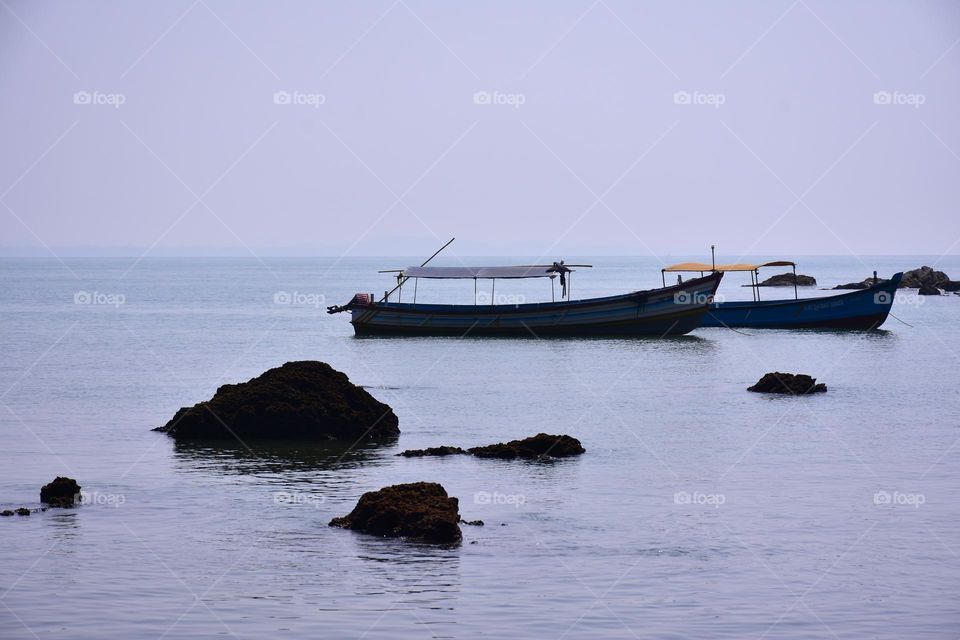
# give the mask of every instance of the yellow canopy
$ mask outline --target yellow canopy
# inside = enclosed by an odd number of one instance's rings
[[[790,261],[774,261],[766,263],[754,264],[742,263],[713,265],[705,263],[690,262],[677,264],[666,267],[661,271],[668,272],[709,272],[713,271],[722,272],[731,272],[756,271],[762,267],[785,266],[795,266],[795,263]]]

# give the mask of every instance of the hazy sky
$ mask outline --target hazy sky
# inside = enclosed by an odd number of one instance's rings
[[[143,2],[1,1],[0,6],[0,131],[0,243],[5,251],[75,253],[78,247],[125,253],[221,252],[271,254],[426,254],[454,235],[459,254],[705,254],[713,242],[726,254],[958,253],[960,236],[960,6],[959,2],[714,2],[623,2],[615,0],[564,2],[228,2],[217,0]]]

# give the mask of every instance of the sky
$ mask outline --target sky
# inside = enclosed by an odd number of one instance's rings
[[[0,3],[0,255],[428,255],[452,236],[461,255],[708,255],[712,243],[726,255],[957,254],[960,250],[960,82],[960,2],[888,1],[623,2],[614,0],[511,2],[332,2],[185,0],[148,3],[26,0]]]

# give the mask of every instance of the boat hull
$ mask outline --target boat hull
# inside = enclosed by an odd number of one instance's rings
[[[712,303],[702,322],[703,327],[764,328],[785,329],[818,329],[871,330],[877,328],[886,320],[894,301],[895,293],[902,276],[899,272],[890,280],[864,289],[831,296],[793,300],[730,302]]]
[[[671,287],[600,298],[559,302],[510,305],[436,305],[405,303],[384,303],[350,304],[351,322],[357,335],[458,336],[548,337],[559,336],[656,336],[681,335],[698,328],[723,274],[714,274]]]

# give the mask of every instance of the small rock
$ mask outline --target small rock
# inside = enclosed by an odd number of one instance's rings
[[[20,516],[29,516],[31,512],[28,508],[27,508],[22,507],[15,510],[15,513]]]
[[[534,436],[520,440],[514,440],[507,443],[499,443],[486,446],[470,448],[469,453],[478,457],[508,459],[520,458],[527,459],[550,458],[564,457],[583,454],[585,450],[577,439],[567,435],[552,435],[541,433]]]
[[[399,456],[412,457],[438,456],[442,457],[451,455],[466,454],[465,450],[459,447],[449,446],[439,446],[422,449],[406,450],[395,455]]]
[[[935,295],[937,296],[941,295],[941,291],[938,287],[931,284],[922,284],[918,290],[918,295],[931,296]]]
[[[816,383],[816,379],[806,374],[794,374],[776,372],[765,374],[755,385],[748,387],[748,391],[764,393],[778,393],[798,395],[826,392],[828,387],[823,383]]]
[[[40,493],[40,500],[52,506],[63,507],[73,506],[80,498],[80,486],[74,479],[58,476],[51,482],[41,488]]]
[[[786,273],[778,274],[773,276],[756,285],[761,287],[776,286],[794,286],[794,275],[791,271]],[[817,283],[814,277],[801,274],[796,274],[796,286],[815,286]],[[752,285],[743,285],[747,287]]]
[[[459,523],[471,526],[484,526],[485,523],[481,520],[477,520],[469,521],[461,519]]]
[[[331,520],[329,525],[373,534],[386,537],[400,537],[434,543],[456,543],[462,540],[457,498],[449,497],[445,489],[438,483],[418,482],[391,486],[363,494],[350,514]]]
[[[8,516],[12,516],[14,515],[14,511],[10,510],[2,510],[4,511],[0,511],[0,516],[4,516],[4,517]]]
[[[960,291],[960,281],[947,280],[939,283],[938,287],[943,290],[947,292],[956,292]]]

